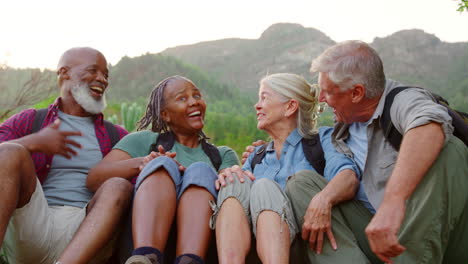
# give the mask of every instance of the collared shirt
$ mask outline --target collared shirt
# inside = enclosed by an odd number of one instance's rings
[[[284,142],[280,159],[277,159],[276,151],[274,149],[274,142],[270,142],[266,149],[266,154],[262,161],[255,166],[253,173],[257,179],[266,178],[273,180],[279,184],[284,190],[288,177],[302,170],[315,170],[307,160],[304,154],[301,140],[302,138],[295,128],[290,134]],[[323,149],[325,154],[326,164],[324,175],[328,180],[332,179],[338,172],[344,169],[352,169],[360,176],[359,169],[353,160],[336,151],[331,143],[330,136],[331,133],[326,133],[332,128],[320,128],[319,131]],[[251,163],[254,155],[260,147],[257,147],[248,158],[242,169],[251,171]]]
[[[352,123],[349,127],[349,131],[350,135],[346,142],[349,147],[353,153],[354,159],[358,165],[361,171],[364,171],[366,158],[367,158],[367,151],[368,141],[366,132],[368,123],[355,122],[357,123]]]
[[[31,134],[31,130],[36,112],[36,109],[28,109],[12,116],[0,125],[0,143],[3,142],[20,138]],[[103,156],[110,152],[111,148],[111,140],[104,125],[102,113],[95,116],[94,122],[96,135]],[[35,165],[37,175],[41,183],[43,183],[49,172],[51,163],[54,155],[47,155],[44,153],[37,152],[32,154],[32,159]],[[41,128],[47,126],[55,121],[58,117],[59,106],[61,102],[61,98],[57,98],[53,104],[49,105],[47,113]],[[120,138],[124,137],[128,132],[120,126],[116,126]]]
[[[366,194],[374,208],[378,209],[383,199],[384,189],[389,178],[394,168],[398,153],[391,145],[389,141],[385,138],[384,133],[380,125],[380,120],[384,107],[385,99],[388,93],[393,89],[402,85],[392,80],[388,80],[383,94],[366,130],[368,142],[367,151],[368,154],[366,160],[362,180]],[[436,103],[428,92],[422,89],[407,89],[397,94],[391,107],[390,114],[392,122],[397,130],[403,135],[410,129],[433,122],[441,124],[445,135],[445,143],[453,133],[453,127],[451,124],[451,119],[445,107]],[[349,125],[341,123],[336,123],[332,137],[332,141],[337,150],[352,158],[353,154],[345,142],[349,136]]]

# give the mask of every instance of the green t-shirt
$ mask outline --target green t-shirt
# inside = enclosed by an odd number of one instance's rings
[[[126,136],[117,143],[114,147],[114,149],[119,149],[128,153],[133,158],[147,156],[150,152],[151,145],[155,143],[159,134],[151,131],[146,130],[132,133]],[[209,158],[202,149],[201,144],[194,148],[187,147],[181,144],[176,141],[170,152],[174,152],[178,155],[174,158],[186,168],[192,164],[192,163],[200,161],[208,164],[214,168]],[[222,163],[219,169],[220,170],[239,164],[239,160],[235,152],[231,148],[224,146],[220,146],[218,147],[222,161]]]

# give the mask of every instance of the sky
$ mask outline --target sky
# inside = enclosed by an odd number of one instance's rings
[[[468,42],[468,12],[461,13],[456,11],[458,2],[454,0],[296,0],[190,0],[115,0],[111,1],[99,0],[60,1],[52,0],[0,0],[0,64],[21,68],[45,68],[54,69],[62,53],[71,47],[88,46],[98,49],[107,57],[109,63],[115,64],[124,56],[134,57],[147,53],[158,53],[170,47],[226,38],[239,38],[256,39],[272,24],[282,22],[298,23],[306,27],[318,29],[335,41],[354,39],[372,42],[375,37],[385,37],[403,29],[421,29],[447,42]]]

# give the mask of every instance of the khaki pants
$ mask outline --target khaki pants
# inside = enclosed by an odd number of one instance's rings
[[[457,138],[451,137],[435,162],[418,186],[406,205],[405,219],[400,229],[399,238],[400,243],[407,248],[405,252],[392,260],[396,263],[468,263],[468,148]],[[364,231],[372,216],[364,206],[357,201],[351,201],[335,206],[332,212],[332,227],[339,248],[335,252],[326,241],[322,254],[318,255],[303,245],[302,249],[309,263],[378,263],[379,261],[370,251]],[[290,198],[299,228],[302,227],[304,215],[311,198],[325,186],[326,182],[317,175],[311,172],[300,172],[291,178],[287,185],[286,192]]]
[[[375,261],[370,261],[365,253],[372,254],[368,245],[360,245],[360,240],[368,241],[364,237],[364,230],[372,215],[368,209],[360,202],[356,200],[352,200],[336,206],[332,209],[332,230],[337,243],[338,248],[335,252],[332,248],[327,237],[324,238],[323,250],[321,254],[317,254],[309,248],[308,242],[301,239],[299,234],[297,254],[305,255],[306,263],[320,264],[321,263],[380,263],[375,256]],[[301,230],[304,223],[304,215],[312,198],[325,187],[328,182],[324,177],[313,171],[302,171],[292,176],[289,180],[286,187],[286,193],[290,199],[299,230]],[[357,239],[359,235],[361,235],[361,239]]]
[[[53,206],[49,207],[44,195],[41,184],[37,181],[36,188],[28,204],[23,207],[16,210],[10,220],[3,246],[8,256],[8,259],[11,264],[38,264],[50,264],[55,262],[71,240],[73,236],[86,216],[86,207],[82,208],[67,206]],[[107,258],[112,254],[112,246],[106,246],[102,253],[92,263],[104,263]]]
[[[227,182],[226,186],[221,189],[218,194],[217,205],[211,205],[214,212],[210,222],[210,226],[213,230],[215,227],[215,223],[218,212],[225,200],[231,197],[237,199],[242,206],[248,221],[251,225],[253,233],[256,236],[256,227],[257,219],[260,213],[266,210],[275,212],[287,223],[287,227],[282,224],[277,229],[289,228],[290,236],[290,242],[292,243],[297,232],[296,222],[292,211],[290,202],[278,183],[265,178],[259,179],[253,182],[245,176],[245,182],[241,183],[236,176],[233,183]]]

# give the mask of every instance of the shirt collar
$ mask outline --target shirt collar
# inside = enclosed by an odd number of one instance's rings
[[[296,146],[302,139],[302,136],[301,136],[296,128],[289,134],[286,140],[287,143],[292,146]],[[274,143],[272,140],[268,145],[266,151],[274,151]]]

